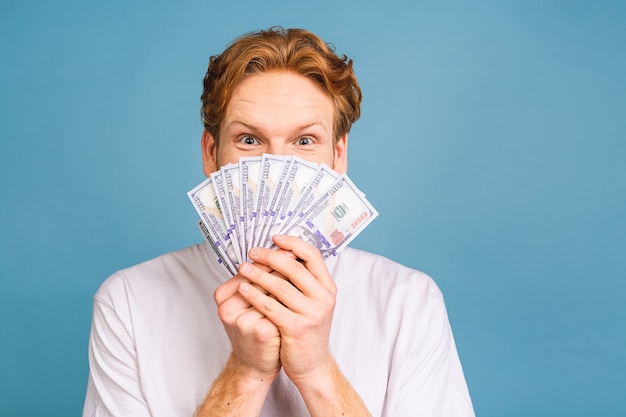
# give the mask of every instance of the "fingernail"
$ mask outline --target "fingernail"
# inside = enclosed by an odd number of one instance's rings
[[[239,286],[241,292],[247,292],[249,290],[250,286],[248,283],[245,282],[241,284],[240,287]]]
[[[284,235],[280,234],[276,234],[272,237],[276,240],[282,240],[284,239]]]
[[[252,270],[252,266],[248,263],[243,263],[241,267],[241,272],[245,272],[243,273],[250,272]]]
[[[252,248],[249,253],[250,255],[251,256],[255,256],[259,254],[260,252],[260,248],[256,247],[254,248]]]

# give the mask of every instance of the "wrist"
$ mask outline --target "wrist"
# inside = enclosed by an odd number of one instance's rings
[[[233,355],[232,353],[222,371],[222,374],[232,380],[237,382],[243,390],[254,390],[259,389],[260,386],[271,385],[280,370],[280,366],[277,366],[274,370],[262,371],[250,366],[239,360]]]
[[[329,359],[320,366],[310,372],[304,377],[293,379],[292,380],[300,392],[312,417],[342,416],[371,417],[371,415],[360,397],[343,374],[338,365],[333,358],[329,356]]]
[[[259,415],[271,386],[278,372],[272,374],[258,372],[251,368],[242,366],[232,354],[223,369],[210,388],[204,401],[197,409],[193,417],[226,416]]]
[[[324,397],[328,393],[332,394],[335,390],[338,380],[343,379],[343,375],[340,370],[333,357],[330,355],[316,367],[309,370],[306,373],[297,375],[287,375],[296,386],[300,392],[308,392],[316,396]]]

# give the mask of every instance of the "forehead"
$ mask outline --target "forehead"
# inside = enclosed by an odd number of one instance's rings
[[[274,71],[248,76],[235,87],[226,111],[224,123],[228,124],[234,121],[241,121],[252,124],[280,123],[312,121],[327,123],[332,123],[334,112],[333,102],[327,93],[313,81],[301,75],[290,72]]]

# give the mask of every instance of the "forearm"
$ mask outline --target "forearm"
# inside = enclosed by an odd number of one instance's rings
[[[371,415],[360,397],[342,373],[335,361],[331,358],[326,367],[315,375],[305,381],[299,381],[296,383],[308,409],[311,417],[332,417],[336,416],[355,417],[370,417]]]
[[[203,403],[196,411],[194,417],[240,417],[259,416],[272,383],[276,375],[270,376],[262,375],[247,371],[240,366],[232,355],[224,368],[212,385]]]

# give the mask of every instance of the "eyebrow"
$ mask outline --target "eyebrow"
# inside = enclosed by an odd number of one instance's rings
[[[245,128],[255,131],[259,131],[259,128],[253,124],[247,123],[241,120],[235,119],[231,121],[225,121],[224,126],[227,127],[238,126],[242,126]],[[321,126],[325,131],[325,124],[321,121],[314,121],[310,122],[306,122],[303,124],[295,127],[293,130],[299,131],[308,129],[315,126]],[[332,130],[332,125],[331,128]]]

